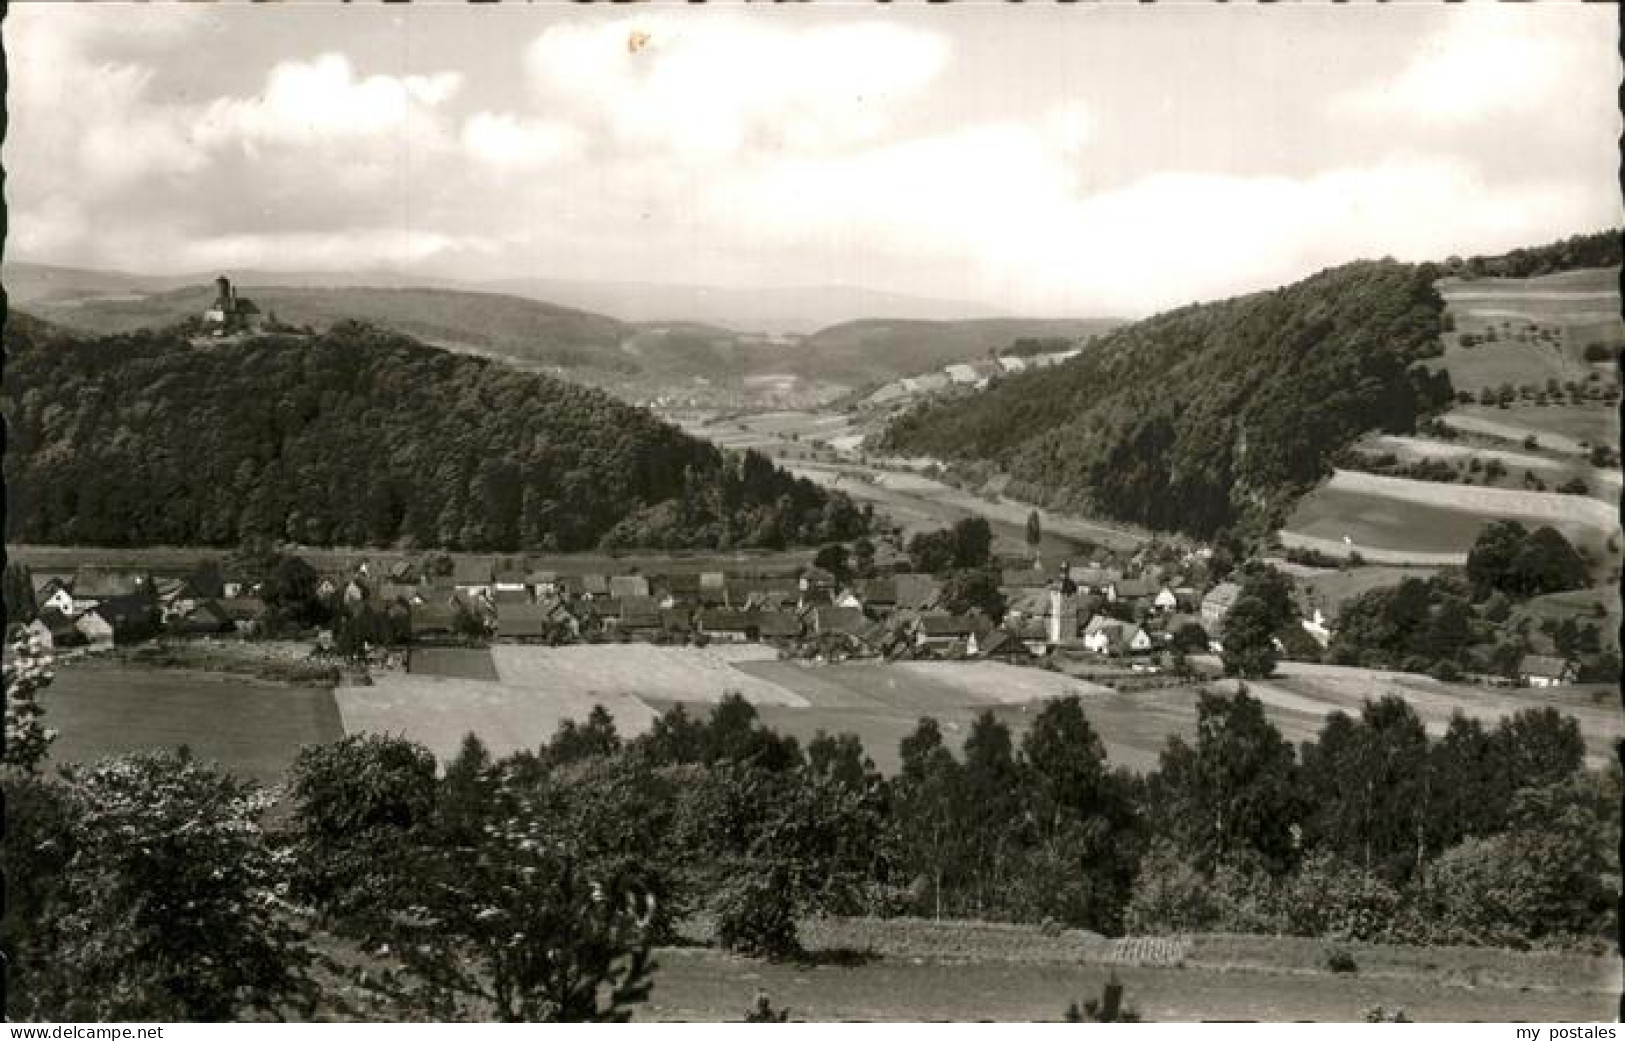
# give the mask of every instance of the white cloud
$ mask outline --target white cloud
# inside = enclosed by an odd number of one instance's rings
[[[526,65],[542,104],[567,110],[605,129],[622,143],[641,148],[661,147],[696,156],[728,155],[753,144],[798,150],[831,147],[873,139],[888,126],[888,108],[927,88],[946,66],[949,49],[943,36],[885,22],[867,21],[790,29],[731,14],[676,17],[670,12],[654,12],[606,23],[561,23],[543,32],[527,49]]]
[[[345,55],[329,52],[309,62],[285,62],[272,68],[264,92],[252,99],[222,98],[209,105],[195,124],[196,139],[208,148],[235,143],[291,145],[380,136],[434,128],[431,110],[451,98],[461,86],[460,74],[444,72],[428,76],[395,77],[380,75],[358,78]]]
[[[1559,118],[1579,89],[1596,86],[1600,79],[1591,73],[1612,72],[1617,60],[1614,48],[1614,12],[1603,5],[1542,4],[1525,7],[1496,3],[1445,9],[1446,27],[1422,41],[1413,58],[1393,78],[1359,86],[1333,99],[1333,110],[1362,117],[1415,119],[1438,123],[1472,122],[1511,116],[1546,114]]]
[[[479,112],[464,123],[461,138],[463,146],[473,157],[498,168],[519,170],[548,166],[579,157],[584,146],[581,134],[570,125],[556,121],[521,118],[507,113]]]

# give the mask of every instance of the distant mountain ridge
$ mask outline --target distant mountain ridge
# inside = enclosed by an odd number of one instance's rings
[[[495,357],[530,367],[548,367],[608,387],[637,385],[639,399],[662,386],[741,385],[753,377],[787,376],[836,390],[866,385],[984,355],[1022,337],[1091,335],[1120,323],[1105,319],[1042,319],[991,317],[945,320],[867,317],[826,327],[806,336],[760,336],[719,322],[670,315],[659,321],[634,322],[528,296],[456,284],[315,285],[327,275],[248,272],[230,272],[241,293],[287,324],[325,328],[345,318],[386,326],[438,346]],[[213,299],[212,277],[176,285],[174,278],[11,263],[2,270],[12,305],[78,332],[103,335],[174,325],[201,313]],[[897,301],[901,309],[913,298],[837,288],[847,301]],[[401,274],[360,272],[333,279],[405,281]],[[285,277],[307,284],[283,285],[268,280]],[[763,299],[785,291],[767,289]]]
[[[921,296],[845,285],[734,287],[666,283],[598,281],[534,277],[460,279],[387,269],[343,271],[274,271],[259,269],[234,269],[225,273],[244,286],[319,289],[374,288],[428,288],[502,294],[609,316],[626,323],[696,323],[743,332],[806,334],[846,322],[870,318],[941,321],[1012,317],[1005,312],[984,303]],[[178,275],[152,275],[7,261],[0,271],[12,303],[26,306],[42,300],[57,303],[111,294],[160,292],[211,283],[217,272],[197,272]]]

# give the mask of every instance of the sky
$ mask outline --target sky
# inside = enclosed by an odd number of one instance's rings
[[[533,277],[756,287],[843,285],[977,302],[1013,313],[1130,316],[1281,284],[1357,257],[1416,260],[1504,250],[1619,224],[1616,13],[1609,4],[1308,6],[954,4],[383,6],[188,4],[13,4],[1,28],[9,59],[6,259],[160,274],[223,270],[393,270],[472,280]]]

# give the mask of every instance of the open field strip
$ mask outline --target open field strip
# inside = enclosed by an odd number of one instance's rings
[[[476,733],[495,757],[545,745],[565,718],[583,722],[596,704],[610,710],[621,735],[628,738],[649,729],[657,713],[636,696],[611,692],[584,693],[572,690],[529,688],[514,684],[430,676],[394,671],[375,675],[372,685],[338,687],[335,693],[346,734],[365,732],[402,735],[428,746],[442,766],[455,756],[465,734]]]
[[[1548,522],[1565,522],[1587,524],[1610,531],[1618,525],[1617,508],[1587,496],[1431,482],[1337,469],[1328,485],[1329,489],[1377,496],[1442,508],[1483,514],[1494,517],[1513,516]]]
[[[862,494],[865,482],[877,489],[959,511],[966,515],[978,515],[1010,526],[1023,527],[1030,512],[1038,511],[1044,532],[1116,549],[1135,549],[1142,543],[1141,536],[1129,529],[1048,511],[1033,504],[1009,498],[993,501],[919,474],[810,463],[789,462],[784,464],[787,470],[825,485],[842,489],[855,496]],[[864,480],[851,479],[861,473]]]
[[[1491,414],[1463,409],[1452,410],[1440,418],[1445,425],[1464,432],[1519,443],[1532,436],[1542,448],[1573,455],[1587,455],[1590,449],[1580,442],[1618,446],[1620,438],[1617,416],[1611,409],[1599,408],[1594,410],[1548,409],[1497,410]]]
[[[488,647],[441,647],[425,646],[411,648],[408,671],[413,674],[494,682],[500,682]]]
[[[1454,460],[1474,458],[1497,459],[1509,467],[1556,469],[1565,466],[1563,462],[1546,457],[1508,450],[1482,447],[1455,442],[1408,436],[1383,434],[1371,438],[1366,447],[1378,451],[1393,451],[1401,460],[1410,461],[1426,459]]]
[[[1362,566],[1343,570],[1327,570],[1299,577],[1297,584],[1325,604],[1342,604],[1369,590],[1397,585],[1407,579],[1428,579],[1438,573],[1438,569],[1429,567]]]
[[[1002,704],[1013,705],[1075,695],[1082,697],[1116,694],[1111,688],[1070,677],[1066,674],[987,661],[968,662],[915,662],[897,663],[892,667],[979,698]]]
[[[1403,543],[1407,528],[1394,511],[1384,511],[1385,517],[1394,523],[1381,525],[1375,532],[1366,527],[1359,513],[1369,513],[1369,502],[1349,505],[1340,510],[1328,501],[1332,497],[1322,492],[1315,492],[1318,518],[1312,528],[1298,527],[1279,530],[1278,537],[1286,548],[1310,550],[1345,559],[1357,552],[1365,561],[1394,566],[1459,566],[1466,563],[1467,550],[1483,523],[1476,518],[1465,518],[1467,529],[1449,538],[1449,543],[1463,548],[1398,549],[1391,543]],[[1434,528],[1425,530],[1430,543],[1453,533]],[[1306,525],[1304,504],[1300,503],[1292,524]],[[1344,543],[1342,535],[1348,535],[1353,544]],[[1375,544],[1379,537],[1391,545]],[[1324,529],[1324,534],[1314,534],[1315,529]],[[1464,520],[1458,514],[1454,520]]]
[[[1534,345],[1513,340],[1481,344],[1470,347],[1451,347],[1441,356],[1427,359],[1428,368],[1449,372],[1453,389],[1477,394],[1486,388],[1498,388],[1508,383],[1518,386],[1527,384],[1542,385],[1554,378],[1561,382],[1585,380],[1592,369],[1581,358],[1556,345]]]
[[[781,686],[733,668],[727,654],[713,652],[711,648],[665,647],[633,642],[625,644],[573,645],[550,647],[499,645],[492,648],[493,659],[502,684],[545,693],[587,697],[603,694],[642,695],[671,701],[717,702],[727,693],[737,692],[753,704],[806,708],[809,701]]]
[[[1544,476],[1547,481],[1560,483],[1569,476],[1577,476],[1587,482],[1592,496],[1611,503],[1617,501],[1619,491],[1625,484],[1625,475],[1616,469],[1603,469],[1581,464],[1572,459],[1559,459],[1510,450],[1415,437],[1391,435],[1378,435],[1367,442],[1366,447],[1375,451],[1391,451],[1403,461],[1430,459],[1449,461],[1477,458],[1485,461],[1496,459],[1509,469],[1528,469]]]

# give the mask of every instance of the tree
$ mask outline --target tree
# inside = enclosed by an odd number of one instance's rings
[[[934,574],[939,574],[955,566],[957,555],[957,544],[953,532],[946,529],[929,532],[918,532],[909,539],[907,550],[912,568],[916,571]]]
[[[9,561],[0,575],[0,597],[4,600],[6,622],[31,622],[38,614],[38,610],[31,572],[27,565]]]
[[[1526,596],[1535,596],[1583,587],[1587,582],[1589,569],[1571,543],[1555,528],[1543,526],[1531,533],[1520,548],[1508,577],[1514,591]]]
[[[277,622],[303,626],[323,625],[330,618],[330,610],[317,593],[320,577],[308,563],[296,556],[278,555],[262,583],[261,596],[272,619]]]
[[[555,765],[565,765],[589,758],[612,755],[621,749],[621,741],[611,714],[600,703],[591,709],[586,723],[578,727],[572,718],[561,720],[546,752],[548,763]]]
[[[986,518],[974,516],[960,519],[951,528],[954,542],[953,566],[962,569],[983,567],[991,559],[992,534],[990,525]]]
[[[729,950],[772,958],[792,957],[801,951],[795,922],[804,915],[851,913],[861,907],[861,891],[882,851],[884,821],[876,789],[856,789],[832,777],[804,771],[774,776],[738,766],[725,768],[717,779],[737,792],[740,787],[763,794],[761,820],[738,841],[718,903],[717,938]]]
[[[1262,703],[1242,687],[1231,697],[1204,690],[1198,697],[1196,742],[1194,748],[1179,737],[1170,738],[1151,786],[1158,794],[1158,828],[1175,839],[1182,854],[1204,871],[1238,856],[1259,858],[1277,872],[1291,865],[1297,854],[1292,832],[1305,808],[1299,793],[1297,767],[1292,748],[1265,716]]]
[[[995,622],[1003,619],[1007,606],[1001,587],[1001,576],[995,568],[979,568],[954,570],[948,574],[942,585],[941,604],[945,610],[958,614],[977,611]]]
[[[544,796],[508,772],[500,770],[480,842],[465,847],[419,846],[412,851],[414,885],[404,893],[402,911],[391,919],[392,950],[400,959],[402,975],[394,996],[442,1019],[466,1015],[470,999],[482,1003],[488,1016],[502,1022],[627,1021],[632,1006],[647,999],[654,965],[650,953],[655,903],[636,877],[596,863],[559,834]]]
[[[1312,808],[1306,823],[1306,843],[1320,846],[1390,880],[1403,881],[1425,861],[1436,779],[1430,773],[1428,737],[1416,712],[1405,700],[1390,694],[1377,701],[1367,701],[1357,721],[1340,712],[1329,716],[1316,742],[1304,746],[1302,754],[1303,791]]]
[[[962,868],[965,833],[957,824],[964,780],[963,769],[943,742],[940,727],[934,719],[922,717],[915,730],[900,741],[901,772],[895,783],[893,816],[899,833],[901,861],[906,871],[917,880],[918,901],[929,908],[936,919],[942,916],[950,887],[956,885]]]
[[[202,765],[183,754],[150,753],[125,756],[68,772],[74,850],[39,928],[52,963],[27,996],[30,1016],[95,1021],[230,1021],[254,1013],[311,1015],[316,995],[306,971],[311,959],[292,909],[279,893],[286,861],[270,844],[260,821],[275,799],[268,792]]]
[[[1483,597],[1496,589],[1517,600],[1580,587],[1588,581],[1589,568],[1570,542],[1554,528],[1545,525],[1531,533],[1516,520],[1494,522],[1486,527],[1469,552],[1466,570],[1476,594]]]
[[[371,929],[375,917],[392,913],[393,887],[402,883],[407,857],[404,850],[416,841],[415,833],[431,824],[436,798],[436,763],[427,748],[400,737],[371,734],[352,734],[336,742],[302,748],[289,771],[288,789],[292,804],[292,837],[297,855],[293,880],[295,893],[344,927]]]
[[[1253,678],[1267,677],[1274,671],[1278,654],[1274,644],[1275,621],[1278,613],[1261,597],[1244,594],[1238,597],[1224,621],[1221,659],[1226,675]]]
[[[850,558],[847,549],[839,543],[831,543],[821,548],[815,555],[812,562],[813,566],[828,571],[835,579],[838,584],[844,584],[853,576]]]
[[[1040,515],[1036,510],[1031,510],[1027,519],[1025,527],[1025,541],[1035,562],[1039,559],[1043,533]]]

